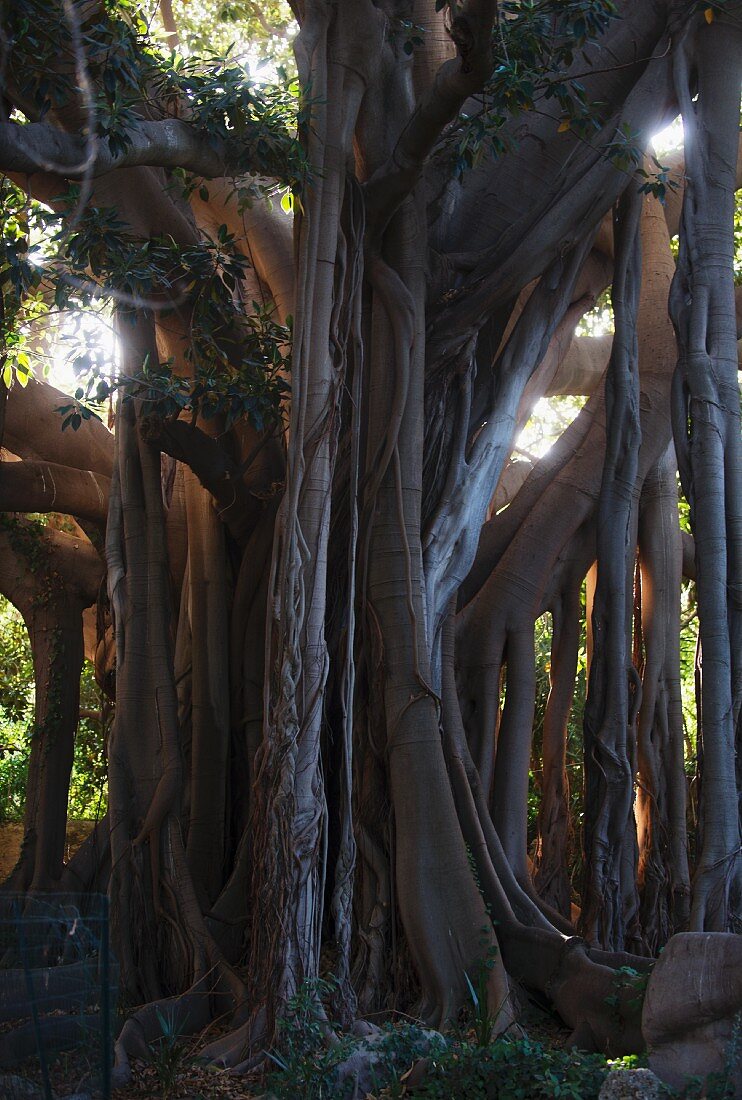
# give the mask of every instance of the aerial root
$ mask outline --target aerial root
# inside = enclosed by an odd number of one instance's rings
[[[245,1023],[210,1043],[201,1052],[199,1057],[211,1064],[227,1069],[237,1074],[254,1070],[266,1057],[264,1046],[268,1039],[267,1019],[265,1009],[260,1007]]]
[[[218,1020],[216,996],[200,982],[183,995],[160,999],[144,1005],[126,1020],[114,1045],[114,1064],[112,1083],[115,1088],[125,1087],[131,1080],[131,1059],[151,1060],[153,1046],[163,1035],[163,1019],[173,1036],[181,1037],[197,1035]]]

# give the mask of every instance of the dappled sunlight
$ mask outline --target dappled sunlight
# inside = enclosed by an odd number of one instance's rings
[[[682,119],[679,116],[665,128],[654,135],[651,143],[658,157],[662,157],[679,150],[683,147],[684,136]]]
[[[546,454],[578,414],[587,400],[583,396],[565,396],[543,397],[538,400],[526,425],[517,438],[513,457],[525,457],[532,460],[540,459]]]

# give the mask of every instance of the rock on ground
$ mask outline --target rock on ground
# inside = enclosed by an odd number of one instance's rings
[[[659,1079],[651,1070],[644,1068],[627,1070],[615,1070],[609,1073],[604,1081],[599,1094],[599,1100],[658,1100],[661,1096],[661,1084]]]
[[[687,1077],[724,1073],[729,1063],[734,1061],[734,1095],[742,1099],[742,935],[723,933],[680,933],[671,938],[654,967],[649,980],[642,1016],[642,1031],[647,1044],[650,1068],[664,1081],[676,1088],[682,1087]]]
[[[394,1062],[393,1046],[389,1045],[392,1035],[365,1021],[361,1020],[356,1022],[352,1029],[358,1040],[349,1056],[335,1068],[335,1082],[340,1092],[352,1085],[354,1097],[364,1097],[375,1091],[379,1083],[377,1077],[385,1062],[390,1059]],[[418,1057],[422,1057],[427,1051],[445,1042],[439,1032],[421,1029]],[[398,1065],[396,1069],[405,1069],[409,1067]]]

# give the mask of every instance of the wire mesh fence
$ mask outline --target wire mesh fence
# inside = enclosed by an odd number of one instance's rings
[[[62,1051],[75,1051],[78,1065],[86,1066],[86,1088],[109,1100],[113,1034],[112,1014],[117,998],[117,969],[110,955],[108,899],[102,895],[75,896],[62,894],[25,895],[0,895],[0,1096],[28,1097],[29,1078],[11,1072],[30,1059],[37,1059],[38,1095],[53,1100],[50,1072],[51,1061]]]

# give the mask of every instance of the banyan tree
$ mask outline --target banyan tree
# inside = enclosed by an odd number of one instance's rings
[[[118,1056],[136,1051],[164,1000],[191,1031],[228,1012],[234,1025],[205,1054],[235,1068],[259,1058],[289,997],[322,974],[334,975],[334,1018],[342,1022],[397,1007],[441,1029],[455,1017],[483,965],[495,1031],[513,1026],[523,988],[552,1006],[583,1047],[618,1053],[642,1049],[641,998],[621,967],[643,974],[675,933],[709,933],[707,965],[736,948],[741,896],[742,496],[735,235],[742,66],[742,6],[734,0],[456,0],[295,0],[294,62],[261,84],[243,59],[196,53],[169,2],[156,19],[124,0],[20,0],[2,5],[0,161],[3,218],[0,590],[23,614],[32,645],[37,697],[21,855],[5,889],[109,893],[114,946],[128,1003],[149,1005],[124,1026]],[[81,662],[88,657],[109,706],[107,814],[67,864],[63,844]],[[45,380],[39,364],[54,353],[51,320],[99,311],[115,333],[113,363],[98,363],[79,328],[66,330],[81,379],[68,397]],[[581,411],[539,461],[511,462],[516,439],[541,396],[582,394]],[[679,646],[682,578],[694,578],[700,626],[696,669],[697,751],[690,759],[683,727]],[[578,771],[566,767],[582,629],[589,656]],[[534,630],[549,615],[550,687],[537,742],[533,736],[537,686]],[[243,34],[270,34],[281,6],[257,2],[231,11]],[[582,317],[606,299],[613,308],[613,335],[574,336]],[[654,156],[650,139],[680,115],[684,144],[668,158]],[[731,1016],[742,1003],[739,979],[714,987],[712,1016]],[[529,827],[529,778],[541,774],[537,821]],[[690,527],[680,530],[679,498],[689,505]]]

